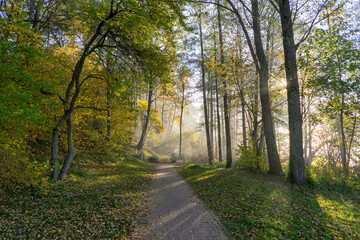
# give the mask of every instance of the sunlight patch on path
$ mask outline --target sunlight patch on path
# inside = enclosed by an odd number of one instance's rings
[[[150,225],[148,231],[144,232],[143,236],[135,238],[140,240],[159,239],[184,239],[189,240],[193,239],[199,240],[203,239],[210,240],[224,240],[230,238],[225,234],[224,229],[219,221],[201,202],[196,196],[190,187],[176,171],[172,165],[166,164],[158,164],[156,174],[153,179],[153,183],[150,192],[150,198],[153,203],[153,209],[150,210],[150,216],[148,220]]]

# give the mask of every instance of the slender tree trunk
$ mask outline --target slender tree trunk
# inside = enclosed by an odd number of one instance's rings
[[[151,79],[149,84],[148,97],[148,103],[147,110],[145,118],[145,122],[143,127],[141,136],[138,144],[137,145],[137,149],[140,150],[143,148],[145,141],[146,136],[149,123],[150,117],[151,106],[153,91],[152,79]]]
[[[270,102],[268,86],[269,75],[268,71],[268,65],[263,47],[261,35],[260,23],[258,5],[258,0],[252,0],[252,11],[254,38],[256,53],[255,52],[252,43],[251,39],[247,30],[244,22],[239,12],[235,6],[232,0],[227,0],[227,1],[233,10],[238,19],[244,33],[250,52],[255,64],[255,66],[260,78],[260,95],[264,125],[265,135],[266,142],[270,168],[268,173],[270,174],[279,175],[282,171],[280,160],[277,150],[273,122],[271,114]]]
[[[258,142],[259,142],[258,133],[258,128],[259,124],[258,117],[258,99],[259,97],[257,93],[255,94],[254,103],[253,121],[252,142],[253,147],[256,151],[256,155],[259,156],[260,154],[260,150]]]
[[[65,113],[59,121],[53,131],[52,141],[51,146],[51,165],[52,169],[51,178],[56,179],[58,179],[59,173],[59,166],[58,168],[59,162],[59,150],[58,148],[59,144],[58,142],[60,134],[60,130],[63,126],[67,120],[70,116],[70,112],[65,112]]]
[[[262,42],[258,4],[258,0],[252,0],[252,14],[253,22],[254,38],[257,57],[260,65],[259,73],[260,83],[260,96],[262,111],[262,118],[264,126],[264,130],[266,141],[267,149],[267,153],[269,160],[269,174],[278,175],[282,173],[282,169],[280,159],[278,153],[276,144],[276,140],[273,121],[271,112],[271,108],[268,83],[269,81],[269,71],[268,64]]]
[[[307,124],[308,124],[308,145],[309,145],[308,149],[309,153],[308,156],[308,160],[309,164],[311,164],[313,159],[312,141],[312,130],[311,121],[309,117]]]
[[[111,130],[111,106],[110,102],[111,96],[111,89],[109,81],[107,84],[107,95],[106,93],[107,101],[107,114],[106,119],[107,129],[106,138],[106,142],[109,142],[110,138]]]
[[[36,11],[33,14],[32,24],[32,28],[33,28],[35,32],[39,32],[40,30],[40,16],[42,8],[42,3],[39,1],[35,1],[37,2],[34,10]]]
[[[210,109],[210,132],[212,148],[214,148],[215,143],[214,140],[214,121],[213,117],[214,119],[213,108],[213,96],[212,85],[211,83],[210,94],[210,99],[209,103]]]
[[[163,97],[162,109],[161,114],[161,120],[163,127],[164,125],[164,119],[165,105],[165,97]]]
[[[68,146],[68,154],[61,169],[59,177],[59,180],[64,180],[65,178],[71,163],[76,154],[73,144],[73,126],[71,118],[71,115],[70,115],[67,121],[68,131],[68,140],[67,138]]]
[[[309,139],[308,134],[308,128],[307,119],[304,123],[304,156],[305,164],[309,164],[309,158],[308,143]]]
[[[199,19],[200,36],[201,52],[201,59],[202,79],[202,84],[204,112],[205,123],[206,137],[208,153],[208,160],[210,165],[214,164],[213,163],[213,151],[210,136],[209,121],[207,109],[206,89],[205,80],[205,72],[204,55],[203,42],[202,25],[201,16],[200,14]]]
[[[218,85],[218,81],[216,78],[216,105],[217,123],[218,141],[218,146],[219,162],[221,162],[223,161],[222,156],[222,149],[221,126],[220,110],[219,101]]]
[[[181,159],[182,155],[182,133],[183,117],[184,102],[185,96],[185,85],[183,81],[182,84],[182,97],[181,106],[180,111],[181,109],[180,118],[180,135],[179,152],[179,159]]]
[[[230,105],[228,97],[227,82],[222,73],[221,75],[221,79],[223,83],[223,89],[224,111],[225,128],[226,138],[226,168],[230,168],[232,165],[232,146],[231,140],[230,119],[230,112],[229,105]],[[220,8],[218,4],[217,8],[219,35],[220,52],[221,62],[221,66],[223,69],[225,61],[223,50],[222,28],[221,23],[221,17]]]
[[[222,150],[221,125],[220,111],[219,100],[219,92],[218,79],[218,75],[216,69],[215,70],[215,87],[216,107],[217,125],[218,144],[218,148],[219,162],[221,162],[223,161],[222,156]],[[216,52],[216,41],[214,37],[214,42],[215,50]],[[215,53],[215,62],[217,62],[217,58]]]
[[[246,124],[246,117],[245,102],[243,90],[241,87],[240,94],[241,103],[242,119],[242,131],[243,143],[244,147],[247,147],[247,141]]]
[[[344,94],[342,94],[341,99],[341,103],[339,121],[340,127],[339,125],[340,144],[340,149],[342,165],[345,176],[348,177],[349,175],[349,169],[348,162],[346,156],[346,138],[344,128],[344,102],[345,102],[344,98]]]
[[[299,87],[298,80],[296,56],[296,47],[294,42],[294,38],[292,18],[289,0],[279,0],[279,4],[283,39],[283,46],[285,58],[285,65],[287,84],[288,111],[289,119],[290,147],[289,172],[288,180],[296,184],[306,184],[307,182],[304,170],[304,162],[302,140],[303,142],[302,129],[302,119],[300,105]]]
[[[355,116],[352,128],[351,135],[348,148],[347,156],[348,162],[350,162],[351,156],[351,149],[354,138],[355,132],[357,121],[357,120]]]

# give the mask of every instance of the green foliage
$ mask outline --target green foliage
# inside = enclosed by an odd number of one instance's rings
[[[1,192],[0,209],[0,234],[2,238],[12,239],[16,238],[27,239],[52,239],[56,238],[85,239],[91,238],[102,239],[129,239],[130,234],[138,222],[138,214],[146,211],[144,204],[145,197],[144,193],[149,183],[151,167],[135,158],[124,152],[118,152],[114,154],[79,153],[69,174],[67,181],[55,183],[52,187],[52,191],[45,195],[26,190],[18,191],[12,189]]]
[[[345,19],[350,18],[340,10],[338,14],[329,18],[326,26],[315,30],[309,40],[309,44],[304,46],[299,63],[300,67],[309,71],[309,80],[307,84],[307,88],[314,88],[318,90],[317,95],[321,96],[326,98],[321,99],[322,106],[320,110],[330,118],[335,119],[339,112],[343,110],[346,115],[355,115],[360,112],[360,106],[357,94],[360,84],[360,80],[359,76],[360,70],[359,66],[360,62],[360,52],[352,36],[353,35]],[[343,105],[341,102],[342,97],[345,98]]]
[[[360,223],[360,188],[354,189],[346,189],[342,188],[334,189],[326,188],[321,185],[299,187],[287,183],[285,178],[253,173],[236,169],[205,168],[187,169],[180,171],[202,200],[206,202],[207,206],[217,214],[225,226],[236,239],[360,239],[360,232],[358,227]]]
[[[264,156],[262,154],[258,154],[255,148],[256,147],[251,147],[239,146],[238,150],[237,151],[237,155],[239,158],[239,163],[238,163],[240,168],[252,171],[256,171],[265,172],[267,169],[267,165],[266,165]]]
[[[0,189],[21,189],[30,188],[40,192],[46,193],[49,189],[48,174],[49,176],[49,167],[47,163],[43,161],[30,160],[28,157],[29,153],[26,151],[18,149],[8,147],[7,145],[0,145],[2,147],[0,150],[0,155],[2,156],[0,160]]]
[[[1,6],[1,12],[9,17],[0,17],[0,103],[0,143],[5,143],[16,137],[26,134],[32,129],[34,125],[43,124],[44,119],[40,105],[41,99],[36,91],[38,84],[33,77],[36,71],[31,63],[41,58],[41,52],[37,45],[40,41],[39,36],[32,31],[29,27],[29,23],[23,20],[26,12],[16,2],[13,8],[5,8]]]

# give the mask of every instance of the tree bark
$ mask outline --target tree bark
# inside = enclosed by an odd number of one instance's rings
[[[67,120],[68,130],[68,154],[61,169],[59,177],[59,180],[64,180],[65,178],[71,163],[76,154],[75,150],[74,149],[72,139],[73,141],[73,126],[71,118],[71,114]]]
[[[185,98],[185,84],[183,81],[181,87],[182,93],[182,97],[181,106],[180,111],[181,109],[180,120],[180,134],[179,151],[179,159],[181,159],[182,155],[182,133],[183,117],[184,102]]]
[[[252,15],[253,23],[254,39],[257,58],[260,66],[259,72],[260,84],[260,96],[262,111],[262,119],[264,127],[264,132],[266,141],[267,149],[267,153],[269,160],[269,174],[278,175],[282,173],[282,169],[280,160],[277,149],[276,143],[276,139],[274,130],[274,126],[271,111],[271,106],[270,99],[268,81],[269,83],[269,69],[268,64],[262,42],[261,32],[260,25],[260,19],[258,5],[258,0],[252,0]]]
[[[223,161],[222,156],[222,150],[221,125],[220,111],[219,100],[219,92],[218,79],[218,75],[216,69],[215,70],[215,85],[216,109],[217,123],[218,127],[217,128],[218,142],[218,146],[219,162],[221,162]],[[216,40],[214,39],[215,53],[216,51]],[[216,52],[215,54],[215,62],[217,61]]]
[[[69,112],[65,112],[65,113],[59,121],[56,126],[53,130],[53,133],[51,147],[51,166],[52,170],[51,177],[53,179],[58,179],[59,173],[59,167],[58,169],[59,162],[59,158],[58,153],[59,155],[58,145],[59,147],[58,141],[60,134],[60,130],[63,126],[67,120],[69,118],[70,114]]]
[[[230,102],[228,98],[227,82],[222,73],[221,75],[221,79],[223,83],[223,93],[224,109],[224,113],[226,141],[226,168],[231,168],[232,164],[232,145],[231,140],[230,119],[230,112],[229,108]],[[221,63],[221,67],[223,68],[225,63],[223,48],[222,28],[221,23],[221,17],[220,8],[218,4],[217,9],[218,24],[219,34],[219,39]]]
[[[214,122],[213,99],[212,80],[211,82],[210,89],[209,88],[210,94],[209,106],[210,108],[210,136],[212,147],[213,149],[215,144],[214,139]]]
[[[262,110],[262,114],[264,125],[264,130],[270,169],[268,173],[270,174],[279,175],[282,171],[279,155],[277,150],[276,141],[272,117],[271,114],[271,107],[268,87],[269,73],[269,69],[268,64],[262,42],[260,24],[258,5],[258,0],[252,0],[252,16],[254,36],[254,40],[256,51],[254,51],[251,39],[241,16],[239,12],[231,0],[227,0],[234,12],[238,19],[245,36],[252,57],[255,64],[255,66],[260,78],[260,97]]]
[[[201,63],[202,77],[202,81],[203,101],[204,109],[205,127],[207,144],[208,154],[208,160],[210,165],[214,164],[213,163],[213,151],[210,136],[209,121],[207,109],[206,89],[205,80],[205,70],[204,57],[203,40],[202,25],[201,14],[199,17],[200,42],[201,48]]]
[[[304,162],[302,140],[303,142],[302,129],[302,119],[300,105],[299,87],[298,80],[296,56],[296,47],[294,42],[294,38],[292,18],[289,0],[279,0],[279,6],[281,21],[283,41],[283,46],[285,58],[285,65],[287,84],[288,111],[289,119],[290,147],[289,169],[288,180],[296,184],[306,184],[307,180],[305,176],[304,167]]]
[[[109,81],[107,81],[107,90],[106,94],[107,104],[106,121],[107,127],[106,138],[106,142],[108,142],[110,141],[111,129],[111,106],[110,102],[111,96],[111,89]]]
[[[349,170],[348,161],[346,155],[347,150],[346,149],[346,138],[344,128],[344,104],[345,100],[344,98],[344,94],[342,94],[341,99],[339,122],[340,126],[339,125],[340,144],[341,161],[342,163],[343,171],[346,177],[350,176],[349,175]]]
[[[58,179],[59,175],[57,165],[59,164],[58,153],[58,141],[60,133],[60,130],[66,121],[70,118],[73,111],[74,111],[76,102],[78,97],[80,93],[81,86],[80,79],[82,71],[86,59],[96,48],[100,47],[99,42],[93,46],[93,45],[101,34],[102,34],[102,30],[106,22],[107,21],[114,17],[118,13],[111,10],[108,16],[102,21],[98,25],[94,34],[89,41],[85,46],[81,56],[77,62],[73,71],[72,78],[67,87],[65,94],[65,98],[62,99],[64,107],[64,113],[54,129],[53,132],[51,148],[51,165],[53,169],[51,174],[51,178]],[[74,87],[76,88],[73,94],[72,94]]]
[[[141,136],[138,144],[137,145],[137,149],[140,150],[143,148],[145,141],[146,136],[149,123],[150,118],[151,106],[153,91],[152,79],[151,78],[149,85],[148,95],[148,99],[147,114],[145,117],[145,122],[143,127]]]
[[[240,94],[241,103],[242,119],[242,131],[243,143],[244,147],[247,147],[247,141],[246,124],[246,117],[245,102],[243,90],[241,87]]]

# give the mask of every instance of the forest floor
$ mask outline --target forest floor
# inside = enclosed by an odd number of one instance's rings
[[[345,186],[341,187],[316,185],[312,185],[300,187],[287,183],[285,177],[277,177],[244,171],[236,168],[228,169],[202,166],[193,169],[188,166],[179,170],[202,200],[206,203],[209,208],[217,214],[224,225],[236,239],[360,239],[360,189],[351,189]]]
[[[177,172],[171,164],[155,164],[156,170],[153,178],[148,199],[149,210],[147,216],[145,216],[147,224],[144,224],[142,228],[138,229],[137,234],[133,234],[133,238],[145,240],[175,239],[196,240],[216,240],[229,239],[225,232],[223,227],[219,220],[209,211],[197,197],[191,188]]]
[[[80,153],[74,160],[66,180],[52,184],[47,194],[28,190],[3,190],[0,197],[0,239],[128,239],[131,233],[138,223],[137,215],[145,209],[144,205],[152,171],[152,167],[148,164],[130,156],[124,156],[112,154],[88,154]]]

